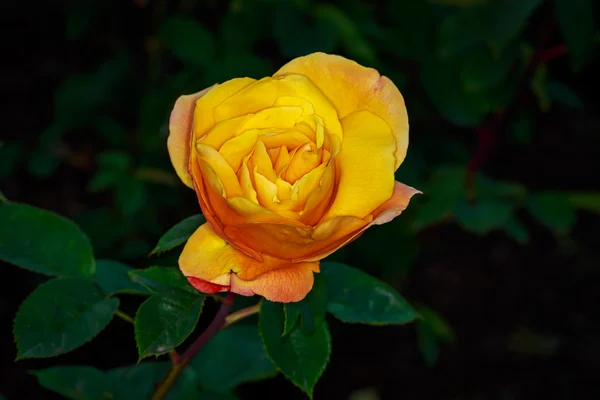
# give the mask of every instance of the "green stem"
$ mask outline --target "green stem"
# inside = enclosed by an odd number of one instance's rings
[[[0,204],[1,202],[5,203],[9,203],[9,201],[0,190]]]
[[[128,322],[132,324],[135,324],[135,322],[133,318],[127,314],[117,309],[115,312],[115,315],[123,320]]]

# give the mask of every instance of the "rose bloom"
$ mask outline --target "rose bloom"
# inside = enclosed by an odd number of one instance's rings
[[[180,269],[195,288],[204,293],[229,291],[248,296],[257,294],[276,302],[293,302],[302,300],[313,286],[314,273],[319,272],[319,261],[355,239],[368,227],[388,222],[401,213],[417,190],[394,180],[394,175],[407,153],[409,124],[403,97],[394,84],[376,71],[339,56],[316,53],[294,59],[270,77],[261,79],[237,78],[178,99],[170,117],[168,148],[174,168],[184,183],[195,191],[207,222],[190,237],[179,259]]]

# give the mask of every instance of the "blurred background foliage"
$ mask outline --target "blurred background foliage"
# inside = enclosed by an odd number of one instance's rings
[[[416,0],[361,1],[269,0],[71,0],[40,3],[5,3],[4,17],[21,27],[8,40],[2,68],[5,123],[0,149],[0,188],[9,199],[50,209],[74,219],[91,238],[97,258],[119,259],[134,266],[175,265],[177,254],[147,258],[158,237],[172,225],[199,210],[194,193],[181,184],[171,168],[166,149],[169,114],[176,98],[233,77],[268,77],[289,59],[319,50],[344,55],[388,75],[404,94],[411,122],[411,143],[407,157],[396,178],[423,191],[403,216],[389,224],[368,230],[360,239],[330,257],[363,269],[398,287],[425,317],[416,327],[380,328],[332,326],[334,348],[331,364],[316,390],[316,398],[483,398],[487,399],[576,398],[598,389],[592,367],[600,362],[599,278],[600,148],[600,103],[597,96],[598,46],[598,3],[592,0]],[[9,329],[2,333],[3,375],[0,388],[10,398],[55,398],[35,386],[26,369],[50,365],[38,360],[12,364],[15,352]],[[75,352],[64,359],[108,368],[134,362],[130,332],[109,327],[109,338]],[[7,328],[19,303],[40,279],[10,267],[2,277],[1,325]],[[303,396],[280,378],[242,388],[241,398]]]

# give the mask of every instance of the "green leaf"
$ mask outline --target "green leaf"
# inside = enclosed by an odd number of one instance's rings
[[[119,300],[115,298],[106,299],[101,291],[90,281],[76,278],[58,278],[42,284],[26,298],[17,313],[14,324],[14,333],[18,351],[17,359],[54,356],[68,352],[82,345],[92,339],[104,329],[111,320],[119,304]]]
[[[466,171],[464,167],[448,166],[442,166],[433,172],[430,182],[423,190],[427,201],[416,209],[413,227],[417,232],[437,222],[439,222],[449,217],[458,203],[465,197],[465,181]]]
[[[462,59],[462,66],[460,69],[460,76],[461,84],[465,91],[470,92],[478,92],[502,83],[506,78],[518,54],[516,47],[511,51],[503,52],[501,56],[494,55],[487,46],[481,45],[469,52]]]
[[[532,195],[529,200],[528,209],[532,216],[538,220],[542,224],[552,230],[563,232],[567,232],[571,230],[576,220],[576,211],[567,194],[550,192],[540,192]]]
[[[127,154],[119,152],[104,152],[97,157],[97,171],[88,184],[87,189],[92,192],[97,192],[112,187],[116,187],[118,183],[122,181],[126,175],[127,171],[130,167],[130,160]]]
[[[114,379],[125,382],[132,389],[132,394],[128,399],[150,399],[155,389],[154,384],[162,380],[170,366],[170,362],[144,362],[134,365],[126,366],[115,368],[106,372],[107,375]]]
[[[483,121],[489,110],[483,106],[487,104],[482,99],[488,101],[487,96],[480,93],[467,92],[462,88],[460,78],[460,69],[462,65],[455,61],[441,62],[434,60],[425,64],[421,70],[420,81],[432,104],[442,116],[457,125],[467,127],[474,127],[480,125]]]
[[[116,203],[122,214],[127,218],[132,218],[145,204],[147,196],[147,191],[144,183],[132,176],[129,176],[119,182],[116,189],[115,197]]]
[[[58,123],[68,127],[76,126],[87,119],[94,110],[109,100],[111,94],[125,75],[129,67],[129,61],[125,56],[117,59],[108,61],[104,63],[91,73],[83,75],[69,75],[67,79],[63,81],[55,93],[54,103],[55,109],[55,118]]]
[[[12,203],[1,203],[0,211],[0,259],[32,271],[55,276],[75,276],[85,278],[91,278],[95,272],[95,265],[92,250],[89,239],[72,221],[50,212],[27,205]]]
[[[283,304],[266,301],[262,301],[259,319],[259,328],[263,345],[267,354],[276,367],[293,383],[301,389],[311,398],[315,384],[324,371],[328,362],[331,350],[331,339],[328,327],[325,321],[317,325],[315,331],[312,335],[306,335],[301,329],[294,329],[288,336],[280,337],[285,320]]]
[[[310,335],[314,333],[318,325],[322,324],[325,320],[325,315],[327,311],[328,304],[327,289],[323,275],[315,275],[313,287],[304,299],[299,302],[291,303],[285,303],[284,308],[285,319],[282,336],[285,336],[291,332],[296,325],[297,320],[300,316],[301,322],[300,328],[306,334]]]
[[[591,0],[554,0],[556,15],[563,36],[572,59],[573,66],[576,70],[582,67],[588,57],[591,55],[595,40],[594,13],[594,6]]]
[[[185,277],[178,268],[154,266],[141,270],[133,270],[128,273],[133,282],[138,283],[144,286],[154,293],[160,293],[164,291],[177,290],[188,292],[191,294],[198,294],[198,291],[192,286],[189,283]]]
[[[202,214],[198,214],[186,218],[178,223],[167,231],[159,240],[157,244],[150,254],[151,255],[159,254],[167,251],[186,242],[189,238],[200,226],[206,222],[205,218]]]
[[[160,355],[165,353],[181,344],[194,329],[201,313],[204,300],[204,296],[198,294],[194,295],[180,291],[172,290],[151,297],[140,306],[135,318],[135,335],[139,353],[139,360],[152,355]]]
[[[125,380],[110,375],[91,366],[58,366],[36,371],[34,373],[40,385],[69,399],[76,400],[101,400],[116,399],[114,400],[140,398],[142,397],[132,397],[133,393],[130,387]]]
[[[203,388],[212,390],[216,392],[228,392],[234,389],[238,384],[265,379],[274,376],[277,372],[274,366],[265,353],[256,326],[242,325],[234,325],[221,331],[212,339],[206,345],[192,361],[190,365],[198,372],[200,381]]]
[[[575,192],[573,193],[568,193],[567,195],[571,204],[576,208],[600,214],[600,192]]]
[[[294,328],[298,322],[300,318],[302,310],[301,309],[301,303],[297,302],[298,303],[286,303],[284,306],[284,313],[285,317],[283,330],[282,337],[287,336]]]
[[[113,295],[118,293],[137,294],[149,294],[149,291],[144,287],[131,281],[128,273],[134,270],[130,267],[117,261],[107,260],[96,260],[96,267],[97,267],[95,279],[97,284],[103,291],[106,295]]]
[[[327,289],[329,301],[327,310],[343,322],[358,323],[365,323],[377,325],[398,324],[405,324],[419,317],[412,307],[390,286],[374,278],[360,270],[340,263],[323,262],[321,268]]]
[[[107,371],[107,375],[117,379],[125,381],[129,386],[132,394],[125,399],[150,399],[155,390],[154,385],[162,380],[169,368],[169,363],[165,362],[144,362],[136,365],[121,367]],[[198,372],[188,364],[169,392],[166,398],[168,400],[191,400],[200,399],[204,400],[217,399],[221,399],[218,397],[214,397],[212,393],[208,393],[200,388],[200,384]],[[229,398],[223,395],[223,399]]]
[[[488,23],[489,38],[488,39],[490,44],[497,54],[501,53],[515,37],[517,37],[526,24],[529,18],[535,10],[544,0],[503,0],[497,1],[491,3],[490,16]]]
[[[53,175],[59,167],[59,161],[56,154],[49,148],[45,148],[40,146],[29,155],[27,161],[27,169],[32,175],[38,178],[47,178]]]
[[[24,147],[22,142],[8,142],[0,141],[0,180],[5,181],[24,158],[22,155],[23,153],[23,147]]]
[[[195,20],[183,17],[170,17],[163,22],[159,29],[159,36],[165,43],[168,49],[178,58],[185,63],[205,67],[209,66],[215,60],[216,47],[213,35]]]
[[[419,348],[428,366],[433,367],[437,361],[439,355],[441,342],[449,343],[455,341],[455,335],[451,327],[443,317],[429,307],[419,306],[418,311],[423,318],[417,325],[417,339]]]
[[[523,223],[514,216],[508,220],[506,224],[505,229],[506,234],[512,238],[520,244],[523,245],[527,244],[529,241],[529,233]]]
[[[473,205],[463,201],[457,205],[455,211],[456,218],[461,226],[468,231],[480,234],[486,233],[492,230],[502,228],[512,216],[514,207],[511,203],[490,199],[477,200]]]

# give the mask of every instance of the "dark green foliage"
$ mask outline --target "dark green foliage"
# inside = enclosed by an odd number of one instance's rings
[[[373,329],[374,343],[359,343],[368,351],[382,348],[376,338],[390,331],[409,348],[419,349],[426,365],[434,368],[455,345],[479,346],[476,335],[491,324],[469,307],[497,302],[522,324],[534,324],[558,308],[565,325],[570,322],[569,305],[585,297],[567,334],[536,333],[531,328],[493,325],[494,339],[506,351],[525,352],[531,357],[549,356],[559,348],[571,360],[588,359],[572,349],[594,347],[596,333],[587,318],[588,296],[577,291],[597,263],[579,232],[595,227],[600,208],[600,194],[591,172],[597,164],[585,151],[598,148],[595,92],[588,90],[590,71],[598,67],[598,4],[591,0],[395,0],[378,2],[293,0],[174,2],[136,0],[131,2],[69,1],[48,18],[65,42],[52,43],[24,68],[51,78],[39,85],[53,87],[53,93],[36,93],[42,112],[27,102],[27,114],[16,113],[18,122],[0,142],[0,260],[54,278],[35,288],[29,280],[20,283],[31,292],[15,315],[14,330],[18,359],[61,355],[89,342],[110,323],[121,302],[123,311],[135,316],[135,328],[126,325],[120,336],[135,336],[141,359],[175,350],[194,331],[206,300],[177,269],[178,254],[187,240],[205,220],[193,192],[185,187],[173,171],[166,148],[170,113],[176,98],[235,77],[265,78],[290,59],[318,50],[344,55],[389,77],[402,92],[410,115],[410,149],[395,178],[423,191],[396,221],[369,229],[360,238],[323,261],[312,291],[302,302],[283,304],[262,301],[258,328],[242,321],[219,332],[186,368],[167,399],[234,399],[237,386],[283,374],[310,397],[329,360],[332,345],[327,317],[334,337],[342,342],[361,330],[335,321],[376,325],[408,325]],[[149,399],[169,367],[166,355],[161,360],[104,371],[91,366],[58,366],[33,372],[41,385],[68,399]],[[560,307],[552,306],[544,255],[569,250],[569,271],[558,273]],[[400,358],[364,360],[358,355],[361,377],[377,386],[379,370],[407,372]],[[332,377],[337,395],[358,398],[358,392],[345,395],[354,382],[338,382],[339,368]],[[561,390],[569,398],[571,382],[579,388],[579,381],[561,369]],[[135,363],[134,356],[115,348],[106,351],[123,365]],[[494,285],[518,282],[501,297],[485,285],[489,276]],[[2,192],[11,200],[34,204],[74,219],[79,224],[42,209],[6,201]],[[522,398],[511,389],[521,385],[507,380],[501,395]],[[234,311],[260,301],[237,298]],[[512,255],[500,271],[492,268],[497,258]],[[532,293],[520,292],[528,276],[534,277]],[[525,271],[503,275],[514,261]],[[449,363],[440,362],[435,376],[447,374]],[[498,331],[517,330],[504,344]],[[24,93],[39,81],[26,75]],[[518,380],[536,381],[526,372]],[[473,397],[473,393],[455,393],[455,397]],[[432,397],[426,384],[421,397]],[[573,179],[584,172],[593,178]],[[472,295],[482,287],[482,299]],[[553,322],[542,329],[559,329]],[[537,316],[526,321],[529,309]],[[393,397],[406,394],[396,388]],[[389,392],[374,394],[387,399]],[[410,306],[420,300],[428,305]]]
[[[344,322],[357,323],[367,323],[376,325],[393,324],[404,324],[418,318],[418,314],[410,306],[392,287],[380,281],[357,269],[338,263],[323,263],[322,272],[327,289],[328,303],[327,310]]]
[[[77,278],[56,278],[38,287],[22,304],[15,318],[14,327],[14,332],[18,350],[17,359],[37,357],[47,357],[59,355],[72,350],[91,340],[104,329],[111,320],[119,304],[119,300],[115,298],[106,299],[101,291],[90,281]]]
[[[181,344],[194,329],[200,315],[204,301],[204,296],[191,294],[186,292],[172,290],[174,291],[165,291],[151,297],[140,306],[135,316],[135,334],[140,360],[151,355],[161,355]]]
[[[282,338],[282,331],[285,321],[284,305],[278,303],[274,303],[264,300],[261,307],[259,321],[259,328],[263,344],[267,354],[277,368],[292,382],[312,398],[313,388],[328,363],[331,350],[331,338],[327,324],[324,319],[317,321],[313,320],[315,324],[311,332],[301,329],[293,329],[291,333]]]
[[[90,243],[85,234],[74,224],[70,221],[53,213],[26,205],[10,203],[0,203],[0,259],[5,261],[30,270],[48,275],[90,278],[94,275],[96,268]]]
[[[150,254],[159,254],[161,253],[170,250],[179,245],[187,241],[187,240],[196,230],[199,227],[206,221],[202,214],[191,216],[178,223],[166,232],[159,240],[157,244]]]

